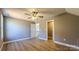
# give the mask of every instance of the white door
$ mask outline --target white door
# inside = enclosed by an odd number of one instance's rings
[[[31,24],[31,36],[32,38],[36,37],[36,24]]]

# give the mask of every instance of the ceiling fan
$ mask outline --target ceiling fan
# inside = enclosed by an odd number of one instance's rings
[[[28,19],[35,19],[33,20],[37,19],[45,17],[41,15],[40,14],[40,13],[38,9],[30,9],[32,10],[28,13],[25,13],[25,15],[29,15]]]

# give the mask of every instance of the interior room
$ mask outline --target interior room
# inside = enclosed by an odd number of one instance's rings
[[[0,51],[79,51],[79,25],[78,27],[79,23],[79,8],[1,8],[0,11]]]

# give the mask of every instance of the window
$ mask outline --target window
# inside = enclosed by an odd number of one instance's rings
[[[36,31],[39,31],[39,23],[37,23],[36,26]]]
[[[39,32],[40,29],[39,28],[39,23],[36,23],[36,35],[38,38]]]

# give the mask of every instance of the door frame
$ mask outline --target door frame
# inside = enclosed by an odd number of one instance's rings
[[[2,51],[4,38],[4,34],[3,23],[3,15],[1,11],[0,16],[0,20],[1,18],[0,25],[0,30],[1,28],[0,33],[1,31],[0,35],[0,38],[1,42],[0,51]]]
[[[46,32],[47,36],[47,41],[48,39],[48,22],[53,22],[52,32],[53,38],[52,36],[52,40],[54,40],[54,20],[50,20],[46,21],[46,30],[47,34]]]

